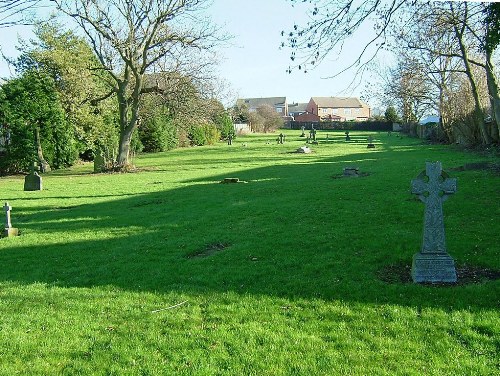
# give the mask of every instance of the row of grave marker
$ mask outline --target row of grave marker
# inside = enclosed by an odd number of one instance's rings
[[[421,201],[425,203],[425,208],[422,245],[421,250],[413,256],[412,268],[411,270],[412,278],[415,283],[435,283],[442,282],[453,283],[457,281],[457,276],[453,258],[447,252],[445,239],[443,203],[447,198],[457,190],[456,179],[449,178],[442,170],[441,162],[426,162],[426,169],[411,182],[411,193],[417,195]],[[3,208],[5,212],[5,223],[3,237],[13,237],[19,235],[19,229],[12,227],[11,216],[12,207],[6,202]],[[242,182],[235,178],[223,180],[224,183]],[[358,174],[357,169],[351,173]],[[33,170],[32,173],[38,175]]]

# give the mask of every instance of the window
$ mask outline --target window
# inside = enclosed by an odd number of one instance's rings
[[[350,108],[344,108],[344,114],[347,115],[351,115],[352,113],[352,109]]]
[[[336,108],[335,107],[332,111],[332,112],[334,115],[338,115],[338,109]]]
[[[283,112],[283,108],[279,108],[281,107],[277,108],[276,107],[276,112],[281,113]]]
[[[324,114],[328,113],[328,109],[324,108],[322,109],[322,113],[324,113]]]
[[[354,110],[354,113],[357,115],[361,114],[360,113],[360,109],[358,108]]]

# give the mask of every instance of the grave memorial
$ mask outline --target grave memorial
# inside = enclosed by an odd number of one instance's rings
[[[415,283],[435,283],[444,282],[453,283],[457,281],[456,271],[453,258],[447,253],[445,241],[444,216],[442,206],[444,201],[457,190],[456,179],[449,178],[447,174],[442,171],[442,167],[440,162],[426,162],[426,169],[415,179],[411,183],[412,194],[416,194],[421,201],[425,203],[425,207],[423,237],[421,251],[414,255],[411,272],[412,278]]]
[[[345,134],[346,136],[345,141],[350,141],[349,131],[346,131]]]
[[[42,190],[42,179],[40,175],[36,172],[35,167],[35,161],[32,165],[30,174],[29,174],[25,177],[24,186],[24,191],[38,191]]]
[[[368,143],[367,148],[375,148],[375,145],[373,143],[373,138],[374,137],[370,136],[368,138]]]
[[[12,209],[12,207],[6,202],[4,206],[3,205],[3,209],[5,212],[5,217],[4,230],[2,236],[5,237],[11,237],[18,236],[19,233],[17,228],[13,228],[12,226],[10,213]]]
[[[281,132],[277,140],[278,142],[278,144],[284,144],[285,140],[285,135],[282,133]]]
[[[305,128],[303,125],[301,128],[302,133],[301,133],[300,137],[306,137],[305,134]]]

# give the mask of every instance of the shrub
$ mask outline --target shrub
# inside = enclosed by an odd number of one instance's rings
[[[212,145],[216,143],[220,138],[220,133],[215,124],[205,121],[200,124],[195,124],[191,126],[190,131],[188,137],[190,139],[191,145],[195,146]]]
[[[179,142],[176,127],[169,117],[161,114],[155,114],[155,115],[145,120],[139,127],[139,137],[144,147],[144,152],[161,152],[173,149],[177,146]]]

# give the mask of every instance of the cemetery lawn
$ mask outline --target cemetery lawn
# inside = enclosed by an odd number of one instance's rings
[[[319,143],[311,154],[291,153],[304,144],[299,131],[288,131],[285,145],[276,144],[277,134],[238,137],[233,143],[136,156],[137,173],[93,175],[91,163],[43,175],[44,191],[23,193],[23,175],[0,178],[0,201],[12,205],[12,224],[23,233],[18,237],[0,239],[0,375],[496,375],[500,374],[500,220],[500,158],[494,153],[463,152],[452,146],[428,145],[396,134],[351,132],[351,142],[345,142],[343,132],[318,131]],[[410,193],[410,183],[425,167],[425,161],[442,161],[443,169],[458,180],[458,190],[444,205],[447,246],[459,269],[466,274],[456,286],[417,285],[408,281],[412,255],[420,250],[424,205]],[[362,177],[342,178],[343,167],[359,167]],[[248,183],[218,184],[225,177],[236,177]],[[366,136],[373,135],[376,149],[366,149]]]

